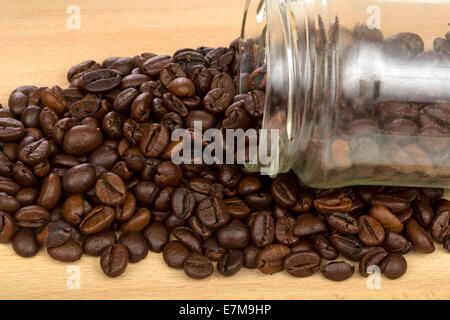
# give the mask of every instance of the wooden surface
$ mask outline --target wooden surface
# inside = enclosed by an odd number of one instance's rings
[[[244,0],[126,0],[95,1],[91,0],[49,0],[43,1],[5,0],[0,2],[0,101],[6,105],[9,93],[18,86],[28,84],[43,86],[56,84],[67,87],[65,78],[68,68],[74,64],[90,58],[100,61],[108,56],[131,56],[147,51],[170,54],[178,48],[187,47],[228,45],[229,41],[239,35]],[[351,279],[342,283],[336,283],[326,280],[319,274],[303,279],[294,278],[285,273],[266,276],[256,270],[243,270],[238,275],[228,279],[216,273],[208,279],[201,281],[194,281],[187,278],[182,271],[170,269],[165,266],[161,255],[150,253],[146,260],[137,264],[130,264],[124,275],[117,279],[108,279],[101,271],[98,258],[84,257],[74,265],[79,267],[81,289],[67,289],[68,269],[71,265],[51,260],[43,249],[37,257],[27,259],[16,256],[10,245],[0,245],[0,299],[179,299],[350,299],[450,299],[450,255],[441,249],[430,255],[413,253],[407,255],[408,271],[404,277],[394,282],[382,277],[380,290],[367,289],[366,280],[357,274]],[[67,15],[66,8],[73,3],[79,5],[81,10],[81,30],[67,30],[66,25]]]

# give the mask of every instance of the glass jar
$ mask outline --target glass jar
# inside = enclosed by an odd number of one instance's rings
[[[241,73],[239,84],[241,92],[265,90],[263,129],[279,129],[279,152],[271,155],[271,162],[268,166],[271,174],[293,170],[304,183],[312,187],[327,188],[349,185],[384,185],[438,187],[450,188],[450,0],[444,0],[267,0],[247,0],[240,43]]]

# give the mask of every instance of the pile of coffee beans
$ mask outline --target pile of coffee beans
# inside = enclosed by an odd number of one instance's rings
[[[240,165],[173,164],[170,154],[180,141],[171,141],[171,133],[178,128],[193,129],[193,121],[202,121],[203,128],[234,129],[260,128],[263,113],[265,76],[255,72],[250,78],[252,91],[241,95],[236,94],[236,81],[239,59],[236,40],[228,47],[177,50],[172,56],[145,53],[131,58],[111,57],[100,63],[91,60],[72,66],[67,75],[70,85],[67,89],[29,86],[19,87],[11,93],[7,106],[0,108],[0,243],[11,243],[16,253],[23,257],[33,257],[44,247],[49,256],[59,261],[74,262],[86,255],[99,257],[101,269],[108,277],[118,277],[126,270],[128,263],[136,263],[146,258],[149,251],[161,253],[170,268],[181,269],[191,278],[200,279],[210,276],[216,270],[224,276],[233,276],[242,268],[256,268],[268,275],[285,269],[292,276],[305,277],[320,271],[328,279],[341,281],[353,276],[354,264],[339,260],[340,256],[359,263],[359,271],[365,277],[369,266],[376,265],[387,278],[396,279],[405,273],[407,265],[403,256],[412,249],[429,254],[435,250],[434,240],[450,250],[449,230],[450,202],[441,199],[442,189],[378,187],[351,187],[328,190],[307,188],[292,172],[272,178],[252,172]]]

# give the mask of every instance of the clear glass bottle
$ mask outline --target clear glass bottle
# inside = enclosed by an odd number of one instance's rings
[[[263,128],[280,129],[279,154],[273,154],[271,167],[274,174],[292,169],[304,183],[312,187],[328,188],[349,185],[386,185],[436,187],[450,188],[450,0],[247,0],[241,36],[241,75],[239,84],[241,92],[259,89],[266,91]]]

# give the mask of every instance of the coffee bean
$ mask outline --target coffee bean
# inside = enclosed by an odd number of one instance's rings
[[[310,276],[318,271],[320,267],[321,262],[321,258],[316,252],[312,251],[302,251],[304,252],[293,253],[287,256],[284,261],[283,266],[286,271],[290,274],[297,277],[306,277]]]
[[[290,250],[289,247],[279,244],[272,244],[267,246],[258,253],[257,260],[257,268],[262,272],[266,274],[272,274],[281,271],[283,268],[283,264],[284,258],[290,254]]]
[[[145,238],[139,233],[129,232],[125,232],[119,237],[118,242],[123,245],[128,249],[129,257],[129,263],[136,263],[143,259],[145,259],[148,254],[149,249],[148,244]]]
[[[51,173],[44,179],[40,195],[38,199],[38,205],[48,210],[52,209],[56,206],[60,199],[62,194],[61,180],[55,173]]]
[[[166,264],[171,268],[180,269],[184,267],[184,261],[188,258],[190,254],[189,250],[178,241],[172,240],[167,243],[164,247],[163,252],[163,258]]]
[[[261,250],[260,248],[252,244],[248,245],[243,251],[244,257],[244,267],[250,269],[256,269],[257,267],[257,257],[259,253]]]
[[[443,211],[436,215],[430,225],[430,231],[431,235],[436,242],[440,243],[444,242],[444,241],[449,234],[450,236],[450,211]]]
[[[149,250],[160,253],[169,241],[169,233],[166,227],[162,223],[154,222],[147,227],[143,232],[143,235],[147,241],[149,246]]]
[[[431,253],[435,251],[435,246],[432,240],[427,231],[420,226],[414,218],[410,218],[406,224],[406,236],[411,242],[414,248],[419,251],[423,253]]]
[[[216,197],[210,197],[205,199],[198,204],[196,209],[196,213],[198,217],[206,227],[216,229],[221,227],[225,225],[230,219],[230,215],[227,207],[225,203],[220,199]]]
[[[128,249],[123,245],[119,243],[115,243],[105,248],[101,254],[100,265],[105,275],[112,278],[115,278],[121,275],[126,269],[128,265],[129,260],[129,256]]]
[[[404,275],[406,273],[407,267],[407,263],[405,259],[402,255],[395,253],[389,253],[383,260],[380,265],[380,269],[381,269],[383,275],[390,279],[397,279]]]
[[[368,250],[359,239],[353,236],[348,236],[337,233],[335,233],[330,236],[330,241],[333,247],[337,250],[344,256],[349,259],[353,261],[358,261]]]
[[[5,212],[0,211],[0,243],[8,243],[13,236],[16,230],[15,222],[13,217],[9,214]]]
[[[24,228],[38,228],[42,227],[46,225],[50,218],[50,213],[46,209],[36,205],[30,205],[32,206],[21,207],[14,215],[15,220],[17,226]]]
[[[0,141],[3,142],[8,142],[15,141],[21,138],[25,135],[25,131],[24,126],[21,122],[15,119],[11,118],[0,118]]]
[[[239,250],[231,250],[227,252],[218,260],[217,265],[217,270],[223,275],[228,277],[234,275],[239,272],[242,267],[244,263],[244,254]]]
[[[80,86],[84,89],[90,92],[97,93],[111,90],[120,85],[121,83],[121,79],[120,75],[116,72],[112,70],[104,69],[100,69],[98,70],[88,71],[81,76],[80,80]]]
[[[20,185],[15,182],[12,179],[5,177],[0,176],[0,192],[5,193],[9,195],[16,195],[20,190]],[[12,172],[12,168],[11,166],[11,170]],[[1,171],[0,173],[1,175]]]
[[[293,207],[296,204],[297,200],[295,193],[295,190],[294,190],[287,185],[286,181],[284,181],[280,179],[275,179],[271,186],[271,192],[273,196],[276,203],[282,207],[287,208]]]
[[[132,218],[125,222],[126,223],[121,224],[120,229],[124,232],[139,232],[143,230],[149,223],[151,219],[151,213],[149,210],[145,208],[140,208],[132,217]]]
[[[394,253],[405,254],[409,252],[412,246],[412,244],[403,236],[394,232],[388,232],[382,245],[383,248],[387,251]]]
[[[184,268],[185,274],[191,278],[196,279],[203,279],[209,277],[213,273],[214,269],[213,265],[209,259],[199,254],[195,253],[192,254],[184,260]]]
[[[196,110],[189,112],[189,113],[185,120],[185,124],[187,129],[194,129],[194,126],[196,122],[202,123],[201,124],[203,132],[204,131],[215,127],[217,121],[216,117],[212,114],[208,112],[200,110]]]
[[[80,244],[76,240],[70,239],[60,245],[53,247],[48,247],[47,252],[49,256],[56,260],[64,262],[74,262],[80,260],[83,252]]]
[[[233,220],[232,222],[221,228],[217,232],[217,239],[219,243],[223,248],[230,249],[243,249],[249,244],[250,240],[250,233],[248,227],[244,224],[238,220]]]
[[[79,226],[80,231],[84,234],[94,234],[102,231],[108,229],[114,220],[115,216],[115,212],[113,208],[106,206],[99,206],[92,208],[82,220]]]
[[[8,104],[9,107],[13,115],[19,118],[26,108],[28,103],[28,98],[26,94],[20,91],[16,90],[14,91],[13,91],[9,97]]]
[[[64,136],[63,143],[64,151],[70,154],[77,156],[82,156],[87,154],[94,150],[103,143],[103,138],[102,134],[99,129],[91,126],[85,125],[78,125],[69,129]]]
[[[262,188],[262,184],[260,180],[258,178],[254,177],[246,177],[240,181],[238,185],[237,190],[240,195],[245,195],[257,192]]]
[[[378,205],[382,205],[387,208],[393,213],[396,214],[400,212],[401,212],[409,207],[409,203],[404,199],[392,195],[386,194],[378,194],[376,195],[375,195],[371,198],[370,203],[373,206]]]
[[[306,214],[299,215],[296,219],[296,223],[294,227],[294,234],[297,236],[306,236],[315,234],[320,233],[327,232],[328,228],[323,220],[311,214],[306,213]]]
[[[202,248],[206,257],[212,261],[219,261],[223,255],[227,252],[225,248],[221,247],[215,237],[210,237],[202,243]]]
[[[201,240],[192,230],[192,229],[185,227],[178,227],[172,231],[172,235],[178,240],[188,249],[193,252],[195,252],[201,254],[202,252],[201,244]]]
[[[382,205],[374,205],[370,210],[370,215],[380,222],[385,229],[391,231],[399,233],[403,230],[403,224],[397,216],[396,216],[389,210],[384,206]]]
[[[71,238],[72,227],[68,223],[64,221],[59,220],[50,222],[43,230],[38,233],[36,237],[41,246],[48,247],[55,247],[61,245]]]
[[[330,196],[318,198],[314,200],[314,206],[317,211],[322,214],[326,216],[332,213],[338,212],[343,213],[347,213],[351,210],[352,204],[352,200],[342,195],[336,196],[332,195]]]
[[[191,97],[195,95],[195,86],[193,82],[189,78],[183,77],[179,77],[174,79],[167,85],[167,87],[170,92],[177,96],[182,97],[188,96]]]
[[[154,176],[154,180],[160,187],[177,186],[181,182],[182,174],[180,167],[169,161],[166,161],[157,166],[157,171]]]
[[[253,210],[265,210],[269,208],[271,206],[272,202],[272,197],[270,193],[266,192],[257,192],[259,193],[254,193],[246,195],[244,198],[245,203]]]
[[[414,206],[414,215],[417,220],[422,226],[427,227],[431,222],[433,218],[434,214],[432,209],[430,205],[425,201],[421,199],[416,199],[413,204]]]
[[[64,218],[67,222],[73,226],[78,226],[81,222],[83,218],[93,207],[80,195],[75,195],[67,198],[63,205],[62,212]]]
[[[149,129],[145,133],[140,142],[140,149],[145,156],[150,157],[157,157],[162,153],[169,143],[169,133],[167,129],[164,125],[160,124],[152,124]]]
[[[275,226],[275,236],[278,242],[284,245],[291,246],[296,244],[301,239],[294,234],[295,219],[290,216],[285,216],[277,219]]]
[[[343,281],[348,279],[353,275],[354,271],[354,267],[347,263],[343,261],[339,262],[331,262],[324,267],[323,267],[321,271],[325,278],[326,278],[333,281]]]
[[[315,236],[314,243],[314,248],[316,252],[320,254],[321,257],[327,260],[336,260],[339,255],[339,254],[333,247],[330,243],[328,238],[326,237],[322,234],[319,234]]]
[[[261,211],[255,213],[251,223],[250,224],[250,234],[252,242],[259,247],[264,247],[272,243],[274,239],[275,235],[275,223],[270,211]]]
[[[250,213],[250,209],[249,208],[242,199],[238,198],[227,198],[229,199],[224,199],[224,201],[228,209],[228,211],[232,218],[239,219],[244,218]]]
[[[359,233],[361,229],[361,225],[359,224],[358,220],[352,217],[348,214],[336,212],[326,217],[327,222],[331,227],[335,229],[341,233],[348,235],[354,235]]]
[[[360,274],[364,277],[368,277],[371,272],[369,267],[379,267],[382,262],[388,255],[384,249],[376,247],[371,249],[361,257],[361,259],[359,263],[359,270]]]
[[[114,244],[117,240],[115,232],[111,230],[105,230],[98,233],[93,234],[89,235],[84,239],[82,244],[83,252],[88,255],[97,257],[101,255],[105,248],[109,246]]]
[[[5,193],[1,192],[0,195],[0,211],[7,212],[5,213],[13,214],[20,208],[20,204],[15,197],[9,195]]]
[[[22,257],[32,257],[36,255],[39,251],[40,247],[38,242],[36,239],[36,235],[34,229],[23,228],[25,229],[19,229],[15,234],[12,240],[12,245],[15,252]]]
[[[96,195],[100,201],[107,205],[114,206],[120,205],[124,202],[126,194],[126,188],[124,183],[122,179],[118,176],[112,172],[108,172],[98,179],[95,185],[95,189]]]

